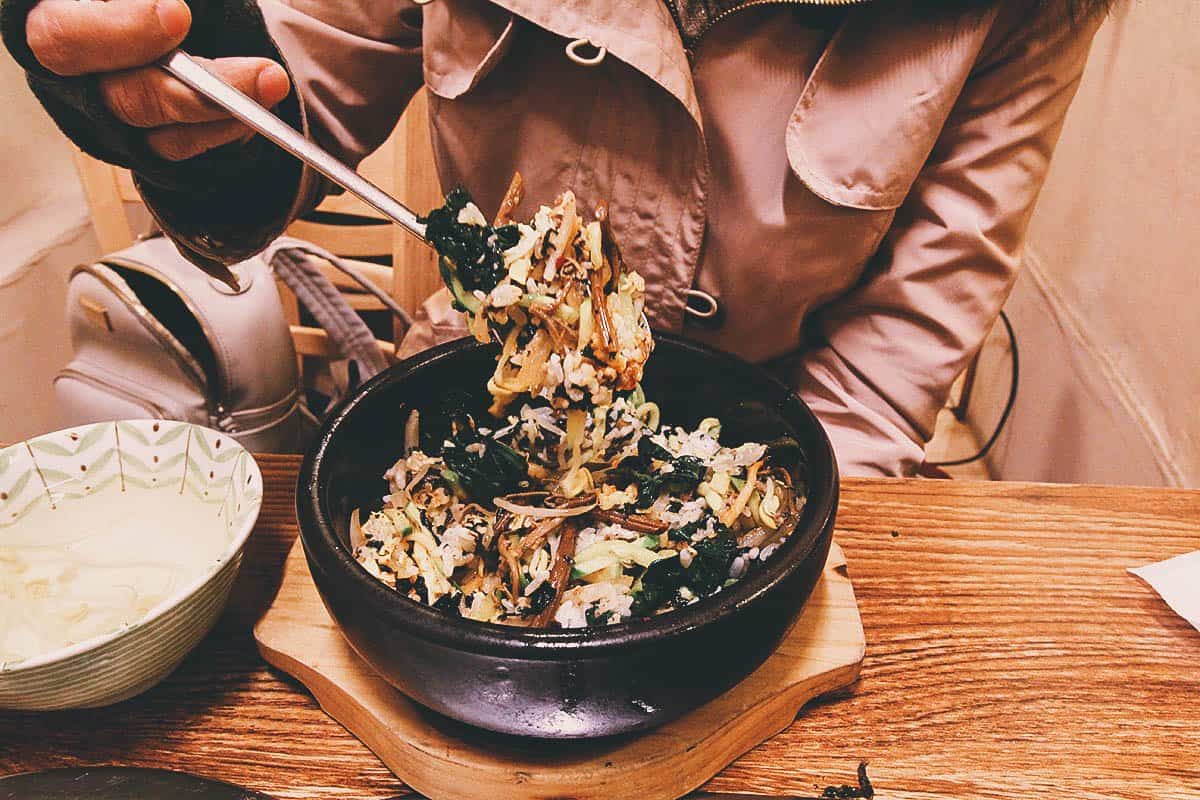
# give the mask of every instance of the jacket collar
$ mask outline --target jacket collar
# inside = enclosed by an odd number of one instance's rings
[[[835,205],[874,210],[898,208],[933,147],[995,23],[997,9],[951,21],[918,19],[891,5],[865,3],[849,10],[806,82],[787,129],[786,146],[792,170],[814,193]],[[585,38],[647,76],[682,103],[702,134],[703,126],[690,66],[676,23],[662,0],[626,0],[601,4],[591,0],[492,0],[498,5],[566,39]]]
[[[594,0],[493,0],[496,4],[566,39],[585,38],[652,79],[681,103],[697,125],[701,127],[701,115],[692,80],[690,65],[674,21],[662,0],[625,0],[605,4]]]

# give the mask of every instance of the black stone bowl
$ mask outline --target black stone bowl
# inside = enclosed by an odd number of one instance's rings
[[[816,418],[782,383],[745,361],[675,337],[660,334],[643,382],[646,395],[660,405],[665,423],[693,426],[708,415],[723,420],[722,443],[733,444],[791,436],[799,446],[788,460],[799,485],[807,486],[807,502],[792,535],[760,568],[712,597],[649,620],[585,630],[530,630],[461,620],[412,601],[378,582],[353,560],[348,543],[348,521],[353,508],[378,509],[387,486],[381,476],[402,452],[404,420],[410,408],[422,409],[422,420],[432,420],[448,393],[467,393],[486,409],[485,381],[494,368],[495,348],[464,340],[438,347],[396,365],[368,382],[326,421],[301,470],[296,498],[300,530],[311,574],[326,606],[357,653],[381,676],[415,701],[448,717],[495,732],[538,738],[591,738],[638,731],[660,725],[712,699],[745,677],[768,657],[799,614],[824,566],[831,539],[838,497],[838,477],[831,446]]]

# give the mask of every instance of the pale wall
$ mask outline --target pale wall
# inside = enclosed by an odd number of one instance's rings
[[[1021,392],[1013,422],[991,465],[999,478],[1200,486],[1200,4],[1192,0],[1156,0],[1127,7],[1102,28],[1059,146],[1031,230],[1026,269],[1008,306],[1017,328],[1022,359]],[[981,371],[983,388],[976,416],[979,427],[989,428],[1007,384],[1007,363],[990,357]]]
[[[74,265],[99,255],[68,145],[30,93],[21,71],[0,47],[0,106],[4,111],[4,125],[0,127],[0,237],[0,443],[59,427],[50,381],[70,356],[64,313],[66,276]]]
[[[82,196],[66,143],[54,124],[41,108],[27,86],[23,73],[4,50],[0,47],[0,106],[4,114],[4,125],[0,127],[0,173],[5,189],[0,194],[0,225],[5,224],[35,207],[57,198],[82,200]],[[0,276],[10,271],[13,265],[10,259],[0,255]]]

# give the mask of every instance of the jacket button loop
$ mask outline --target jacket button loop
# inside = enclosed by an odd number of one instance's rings
[[[709,324],[719,324],[719,317],[721,310],[717,299],[710,294],[698,289],[689,288],[684,290],[685,302],[685,314],[697,321],[705,322]]]
[[[600,64],[606,56],[608,51],[604,46],[597,45],[586,38],[578,38],[566,44],[565,52],[568,58],[577,64],[584,66],[595,66]],[[595,52],[589,56],[582,55],[579,50],[584,47],[594,48]]]

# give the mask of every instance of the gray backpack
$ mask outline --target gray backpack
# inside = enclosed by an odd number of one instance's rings
[[[276,275],[288,285],[330,336],[341,356],[332,374],[340,376],[334,395],[344,393],[387,366],[369,329],[320,269],[317,258],[329,261],[359,281],[407,323],[408,317],[391,300],[336,257],[308,243],[292,239],[279,239],[265,254],[232,267],[240,282],[237,291],[210,277],[182,257],[170,241],[159,235],[72,271],[66,306],[74,358],[55,378],[55,392],[63,425],[127,418],[180,419],[227,432],[250,450],[258,452],[303,452],[317,422],[304,403],[295,350],[274,280]]]

